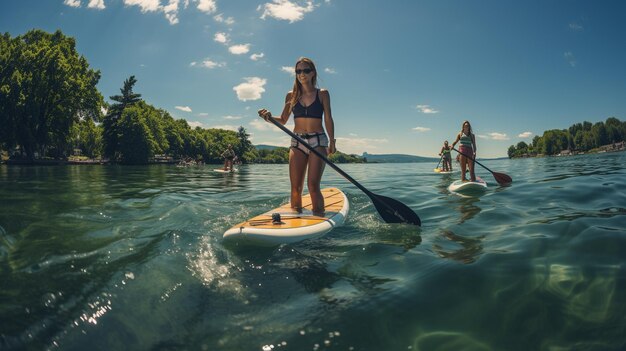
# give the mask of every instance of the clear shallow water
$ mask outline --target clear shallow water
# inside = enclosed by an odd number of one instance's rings
[[[558,158],[483,161],[487,168],[513,176],[513,186],[499,187],[491,174],[477,165],[477,173],[491,186],[482,196],[465,198],[449,194],[446,188],[457,177],[432,173],[434,164],[380,164],[339,166],[371,191],[404,202],[422,218],[423,227],[383,224],[368,197],[328,167],[323,184],[343,188],[352,205],[347,223],[321,239],[269,249],[246,249],[224,246],[220,236],[229,226],[287,201],[288,188],[287,165],[249,165],[233,175],[211,172],[216,166],[178,168],[171,166],[122,167],[106,166],[32,167],[0,166],[0,349],[137,350],[616,350],[626,348],[626,153]]]

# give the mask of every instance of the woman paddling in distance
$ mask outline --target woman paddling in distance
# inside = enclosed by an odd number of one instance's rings
[[[451,148],[449,145],[447,140],[446,140],[438,156],[442,156],[443,162],[443,171],[452,171],[451,156]]]
[[[461,173],[461,181],[467,181],[465,171],[466,173],[466,167],[468,166],[470,174],[470,181],[476,181],[476,178],[474,170],[474,161],[465,156],[466,155],[471,156],[474,160],[476,157],[476,143],[474,134],[473,134],[470,122],[466,120],[463,123],[461,132],[458,133],[456,139],[452,145],[452,149],[459,141],[461,145],[459,148],[460,153]]]
[[[295,69],[296,76],[292,91],[286,94],[284,109],[279,117],[275,117],[266,109],[259,109],[258,114],[267,121],[271,118],[284,126],[293,112],[294,118],[294,133],[323,155],[333,154],[336,150],[334,134],[334,124],[331,112],[329,91],[317,88],[317,73],[315,65],[311,59],[302,57],[296,62]],[[302,196],[305,174],[306,172],[308,189],[311,197],[313,213],[320,215],[324,213],[324,199],[320,189],[321,178],[325,167],[325,162],[292,137],[289,158],[289,170],[291,186],[291,207],[295,210],[301,212],[302,208]],[[324,124],[328,135],[324,131]]]

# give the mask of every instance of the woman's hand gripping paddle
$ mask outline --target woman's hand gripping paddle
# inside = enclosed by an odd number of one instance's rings
[[[471,156],[461,152],[453,147],[453,150],[466,157],[477,163],[484,168],[490,172],[491,172],[497,182],[501,185],[507,185],[511,183],[512,183],[512,179],[509,175],[502,173],[495,172],[483,165],[474,158]]]
[[[421,225],[421,221],[418,215],[406,205],[398,201],[391,198],[375,194],[367,189],[338,167],[324,155],[312,147],[305,141],[271,117],[267,119],[282,130],[300,143],[328,164],[332,168],[366,194],[371,200],[380,215],[386,223],[402,223],[413,224],[419,226]]]

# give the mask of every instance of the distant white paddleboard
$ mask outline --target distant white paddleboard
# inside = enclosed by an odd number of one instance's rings
[[[472,182],[473,181],[466,181],[464,182],[460,180],[455,181],[449,185],[448,189],[450,192],[463,194],[483,191],[487,189],[487,184],[481,177],[476,177],[476,181]]]
[[[238,169],[236,168],[231,169],[233,170],[224,170],[223,168],[220,168],[212,170],[215,172],[224,173],[233,173],[238,171]]]
[[[327,233],[336,227],[343,224],[349,211],[349,203],[347,198],[341,190],[336,188],[327,188],[322,190],[325,206],[325,212],[323,216],[316,216],[311,211],[311,200],[309,194],[302,196],[303,212],[299,213],[293,210],[288,203],[236,225],[227,230],[223,235],[224,241],[235,241],[250,245],[267,246],[273,246],[286,243],[292,243],[307,239],[317,238]],[[273,221],[273,214],[280,214],[280,222]]]
[[[451,174],[455,172],[453,171],[443,171],[443,170],[439,168],[435,168],[434,171],[435,173],[444,174]]]

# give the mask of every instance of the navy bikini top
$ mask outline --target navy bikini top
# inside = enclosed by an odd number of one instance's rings
[[[316,94],[316,99],[309,106],[305,107],[298,101],[293,108],[292,111],[294,115],[294,118],[315,118],[322,119],[322,114],[323,116],[324,109],[319,97],[319,88]]]

